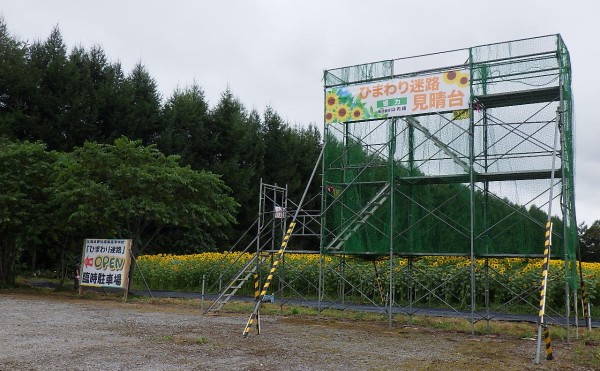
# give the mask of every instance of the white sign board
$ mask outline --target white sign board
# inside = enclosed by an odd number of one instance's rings
[[[82,286],[88,286],[127,289],[129,269],[131,262],[131,240],[123,239],[86,239],[85,241],[80,274],[81,274],[80,282]]]
[[[284,219],[285,217],[285,208],[279,206],[275,206],[275,218],[278,219]]]
[[[364,84],[334,87],[326,90],[325,105],[325,123],[360,121],[385,118],[389,117],[415,115],[437,112],[444,112],[464,110],[469,108],[470,98],[470,77],[468,70],[455,70],[428,75],[384,80]]]

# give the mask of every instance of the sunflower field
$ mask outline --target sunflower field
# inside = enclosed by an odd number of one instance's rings
[[[190,255],[172,255],[168,254],[146,255],[138,257],[134,277],[134,289],[145,289],[140,270],[152,290],[199,291],[204,278],[206,293],[217,293],[221,287],[225,287],[252,255],[248,254],[208,252]],[[470,304],[470,284],[471,280],[470,259],[463,257],[424,257],[412,259],[398,258],[393,261],[395,301],[400,304],[408,302],[409,294],[414,305],[442,306],[446,304],[467,308]],[[490,258],[486,267],[485,259],[478,259],[476,265],[476,302],[479,307],[484,304],[486,288],[489,293],[490,307],[500,309],[511,304],[522,305],[525,300],[536,305],[539,300],[539,286],[541,281],[542,259],[512,258],[500,259]],[[324,287],[324,300],[335,300],[342,295],[347,299],[360,302],[385,303],[388,290],[390,269],[389,260],[366,260],[353,257],[341,257],[323,256]],[[299,254],[287,253],[277,271],[270,287],[279,296],[317,298],[320,261],[319,254]],[[547,296],[547,306],[558,308],[564,307],[564,269],[562,260],[551,260]],[[583,274],[589,300],[592,306],[600,308],[600,263],[583,263]],[[244,295],[253,295],[253,282],[248,282],[237,293]],[[270,266],[269,259],[261,269],[261,277],[266,277]]]

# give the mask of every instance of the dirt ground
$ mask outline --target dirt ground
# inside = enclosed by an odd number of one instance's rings
[[[557,359],[534,366],[535,342],[507,336],[480,336],[397,324],[392,330],[384,323],[303,317],[263,316],[261,335],[254,331],[245,339],[241,334],[249,315],[200,316],[198,309],[146,303],[138,303],[0,292],[0,370],[459,370],[586,369],[572,366],[570,345],[560,341],[553,347]]]

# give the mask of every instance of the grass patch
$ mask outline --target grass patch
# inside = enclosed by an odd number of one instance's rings
[[[597,369],[600,364],[600,331],[597,329],[591,332],[587,330],[580,331],[580,339],[574,344],[573,351],[574,361],[578,366],[587,367],[590,369]]]
[[[205,337],[200,337],[195,339],[194,338],[193,342],[198,345],[208,344],[208,339]]]

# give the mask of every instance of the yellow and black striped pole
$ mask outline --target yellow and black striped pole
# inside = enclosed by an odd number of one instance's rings
[[[243,337],[247,337],[250,330],[254,322],[258,319],[259,312],[263,297],[265,296],[270,285],[272,281],[274,273],[282,260],[283,256],[289,240],[296,224],[294,219],[290,224],[283,238],[280,249],[278,250],[276,258],[273,262],[269,273],[266,279],[262,290],[258,296],[253,313],[251,315],[243,332]]]
[[[258,274],[254,274],[254,279],[255,297],[255,301],[259,301],[259,289],[260,285],[259,276]],[[257,334],[260,334],[260,312],[257,312],[255,317],[256,323]]]
[[[552,232],[552,224],[549,220],[546,224],[545,237],[545,242],[542,278],[540,290],[540,302],[538,314],[538,333],[536,355],[535,362],[539,365],[540,358],[542,327],[544,328],[544,336],[546,347],[546,359],[551,360],[553,359],[550,335],[547,327],[544,322],[545,307],[546,301],[546,295],[551,246],[552,244],[551,236]]]
[[[550,334],[548,326],[544,326],[544,337],[546,352],[546,360],[553,360],[552,348]]]
[[[254,284],[255,294],[254,296],[255,300],[258,300],[259,296],[259,275],[257,274],[255,274],[253,275],[254,279]]]

